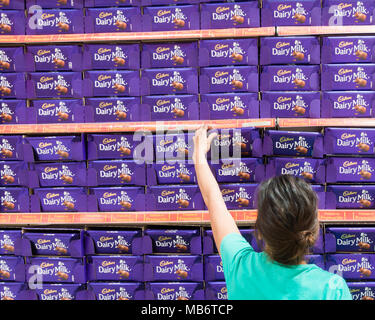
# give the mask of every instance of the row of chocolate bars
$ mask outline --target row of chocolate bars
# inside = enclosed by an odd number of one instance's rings
[[[374,4],[372,0],[355,1],[347,0],[344,4],[339,0],[323,0],[323,7],[320,0],[262,0],[262,9],[259,9],[258,1],[192,4],[206,1],[179,1],[189,4],[185,5],[161,6],[147,6],[140,9],[138,0],[123,1],[115,0],[106,1],[102,0],[87,0],[85,6],[100,5],[108,8],[64,9],[65,8],[83,8],[83,1],[63,0],[50,1],[46,0],[27,0],[28,18],[25,14],[25,10],[0,10],[1,16],[1,34],[56,34],[118,32],[164,31],[212,29],[235,28],[247,28],[276,26],[347,25],[374,25]],[[26,3],[22,0],[2,0],[1,9],[24,9]],[[132,7],[116,7],[120,5],[135,5]],[[159,1],[145,0],[146,3]],[[35,9],[34,5],[39,5],[40,9]]]
[[[154,228],[144,229],[111,229],[95,228],[86,230],[74,229],[44,229],[32,228],[0,230],[0,282],[0,299],[5,300],[30,299],[51,300],[71,300],[75,299],[92,300],[127,300],[131,299],[184,300],[196,299],[223,300],[227,298],[224,274],[221,260],[214,242],[211,230],[198,228]],[[312,263],[330,272],[340,274],[347,280],[354,299],[374,300],[375,296],[375,282],[368,282],[375,280],[375,228],[325,227],[311,251],[311,255],[306,256],[307,263]],[[257,242],[254,230],[241,228],[241,233],[257,252],[261,252],[261,244]],[[40,288],[31,291],[24,281],[33,284],[33,278],[38,275]]]
[[[75,136],[41,137],[0,136],[1,160],[6,160],[1,165],[1,184],[6,187],[0,188],[1,212],[54,212],[141,211],[204,210],[205,206],[195,179],[192,161],[194,132],[148,135],[139,132],[124,134],[94,134]],[[371,185],[374,181],[375,129],[358,128],[354,129],[326,128],[324,136],[318,132],[306,132],[265,130],[263,139],[259,129],[244,128],[239,129],[221,129],[218,136],[212,141],[211,151],[208,155],[213,171],[219,181],[227,207],[231,209],[252,209],[255,205],[257,183],[267,176],[279,174],[291,174],[303,177],[308,181],[319,184],[313,186],[319,197],[319,209],[350,208],[375,208],[375,185]],[[267,170],[263,167],[263,155],[276,157],[268,159]],[[324,182],[339,182],[345,184],[323,186]],[[31,195],[27,187],[9,187],[23,184],[34,189]],[[88,190],[86,186],[99,186]],[[324,155],[336,156],[323,159]],[[87,165],[83,160],[89,160]]]

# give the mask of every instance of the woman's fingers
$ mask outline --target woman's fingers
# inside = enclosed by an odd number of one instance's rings
[[[211,144],[213,140],[214,139],[216,138],[218,134],[216,133],[218,132],[213,132],[212,134],[211,132],[207,139],[207,148],[206,152],[208,152],[210,150]]]

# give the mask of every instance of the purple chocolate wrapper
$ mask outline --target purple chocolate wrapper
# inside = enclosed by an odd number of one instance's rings
[[[375,300],[375,282],[348,282],[347,284],[349,288],[350,292],[352,296],[352,300]]]
[[[30,282],[30,278],[37,276],[42,277],[43,283],[86,283],[86,271],[85,264],[83,259],[75,258],[49,257],[26,257],[26,280]]]
[[[197,227],[197,229],[146,229],[144,233],[144,243],[145,253],[177,253],[202,254],[202,247],[200,231]]]
[[[147,197],[146,210],[149,211],[167,211],[194,210],[204,210],[205,207],[202,196],[197,185],[166,185],[164,186],[151,186],[147,188],[146,199]]]
[[[371,155],[375,153],[375,129],[357,128],[346,129],[336,128],[326,128],[324,135],[324,154],[342,154],[365,155]]]
[[[140,6],[142,1],[142,0],[94,0],[84,0],[86,9],[88,7],[112,7],[131,6]]]
[[[320,68],[318,65],[310,66],[300,65],[296,66],[290,65],[288,66],[276,65],[264,66],[262,68],[260,79],[260,91],[320,91]]]
[[[341,183],[355,182],[359,183],[368,182],[375,182],[375,158],[363,158],[353,157],[349,158],[335,157],[329,157],[326,162],[327,169],[326,180],[327,183]]]
[[[370,25],[375,23],[374,18],[374,5],[373,1],[369,0],[364,0],[360,1],[350,0],[345,1],[339,0],[323,0],[322,7],[322,25],[326,26],[357,25]]]
[[[86,295],[84,285],[80,284],[43,284],[43,288],[39,289],[37,288],[33,290],[37,296],[37,300],[86,300]]]
[[[211,254],[218,253],[218,251],[214,241],[213,234],[211,229],[206,229],[204,230],[203,239],[203,254]],[[246,229],[240,228],[239,230],[241,234],[256,252],[260,252],[262,250],[261,249],[256,240],[254,229]]]
[[[31,182],[29,176],[27,165],[26,163],[18,161],[0,161],[0,186],[28,186]]]
[[[3,9],[14,9],[21,10],[25,9],[25,1],[23,0],[13,0],[9,1],[4,1],[0,4],[0,8]]]
[[[24,158],[24,154],[22,149],[23,145],[23,140],[22,136],[0,136],[0,159],[3,160],[23,160]]]
[[[305,258],[307,264],[313,264],[317,266],[322,269],[326,268],[325,267],[324,256],[322,255],[306,255]]]
[[[88,212],[93,207],[93,203],[89,201],[85,188],[77,187],[70,187],[66,188],[60,187],[54,188],[35,188],[33,197],[32,195],[31,211],[34,212]]]
[[[95,300],[144,300],[144,284],[139,282],[112,282],[108,283],[100,282],[90,282],[88,285],[88,290],[92,292],[92,299]]]
[[[80,34],[84,33],[84,25],[82,21],[84,14],[82,9],[43,9],[43,13],[39,15],[36,15],[30,11],[27,18],[26,29],[26,34],[31,35],[58,34]]]
[[[325,234],[325,253],[346,252],[375,252],[375,228],[363,227],[327,227]]]
[[[3,229],[1,230],[0,231],[0,255],[13,255],[20,249],[16,246],[17,240],[21,239],[22,235],[22,231],[20,230],[7,229]]]
[[[258,67],[254,66],[230,66],[226,67],[205,67],[200,69],[200,74],[199,81],[201,94],[210,93],[218,93],[241,92],[257,92],[259,87],[258,84]]]
[[[197,183],[194,164],[187,161],[182,161],[181,161],[166,163],[162,161],[150,164],[147,165],[147,185],[151,186],[163,184],[195,184]]]
[[[320,64],[320,45],[318,37],[307,37],[265,37],[260,40],[260,65],[279,64]]]
[[[356,90],[375,90],[375,81],[374,77],[375,71],[375,64],[344,64],[346,65],[338,64],[323,64],[322,66],[321,89],[325,91],[333,90],[337,91]]]
[[[321,4],[319,0],[301,0],[296,2],[295,0],[263,0],[261,13],[262,27],[277,26],[314,26],[321,25]]]
[[[335,91],[322,92],[322,103],[321,114],[322,118],[342,118],[369,117],[374,116],[373,107],[375,104],[375,92],[371,91],[347,91],[343,92]]]
[[[144,187],[105,187],[101,188],[90,188],[90,194],[93,194],[97,200],[98,211],[103,212],[145,211],[146,201]]]
[[[16,282],[0,282],[0,299],[1,301],[10,300],[33,300],[35,299],[33,294],[28,290],[28,286],[26,283]]]
[[[142,71],[141,88],[141,92],[142,96],[147,95],[176,94],[198,94],[198,76],[196,68],[161,68],[159,69],[146,69]]]
[[[89,281],[143,281],[144,276],[143,267],[143,256],[136,256],[113,255],[109,256],[87,256],[87,273]]]
[[[328,185],[326,192],[326,209],[368,209],[375,208],[375,185]]]
[[[142,186],[146,185],[146,173],[145,164],[141,165],[132,160],[99,160],[97,161],[89,161],[88,166],[88,185],[92,186],[111,185],[135,185]]]
[[[206,255],[208,256],[204,256],[204,267],[205,281],[221,281],[225,280],[224,275],[223,264],[220,255]]]
[[[4,256],[0,256],[0,281],[13,281],[24,282],[25,280],[25,266],[23,257]]]
[[[325,187],[322,185],[311,185],[312,190],[316,193],[318,200],[318,209],[325,209],[326,207],[326,198]]]
[[[314,245],[311,249],[311,252],[314,254],[324,254],[325,250],[324,246],[325,244],[323,236],[323,231],[324,230],[320,229],[318,238],[317,239]]]
[[[125,122],[138,121],[149,120],[147,115],[140,107],[140,97],[105,97],[101,98],[86,98],[85,115],[85,122]]]
[[[23,47],[1,47],[0,50],[0,71],[3,72],[16,72],[29,71],[29,66],[27,66],[25,59],[25,55],[23,51]]]
[[[85,245],[86,255],[101,254],[137,254],[143,254],[143,243],[142,234],[141,230],[122,230],[87,230],[86,232]]]
[[[210,165],[214,175],[218,183],[235,183],[260,182],[265,176],[265,168],[263,163],[263,159],[259,158],[243,158],[239,159],[220,159],[220,163],[213,163]]]
[[[45,137],[25,137],[25,144],[29,147],[33,149],[34,155],[35,160],[40,161],[72,160],[76,161],[80,161],[85,160],[85,144],[83,136],[49,136]]]
[[[156,161],[162,161],[171,159],[181,161],[179,160],[191,159],[193,152],[193,137],[194,133],[184,133],[179,131],[175,133],[158,134],[154,135],[148,135],[146,139],[150,148],[152,143],[154,152],[155,150],[155,155]],[[152,161],[151,155],[147,155],[147,161]]]
[[[203,281],[203,271],[202,256],[198,255],[145,255],[144,266],[144,281]]]
[[[257,1],[250,1],[248,2],[224,3],[201,4],[201,29],[211,29],[234,28],[247,28],[260,27],[260,10]]]
[[[181,5],[183,6],[176,5],[178,6],[160,7],[144,7],[143,12],[142,21],[143,31],[166,31],[189,30],[200,30],[200,24],[199,5]]]
[[[82,76],[80,72],[38,72],[28,73],[27,90],[27,94],[29,99],[36,98],[71,98],[76,97],[78,98],[82,96]]]
[[[66,9],[83,8],[84,4],[84,0],[65,0],[67,1],[59,0],[52,0],[54,1],[48,0],[26,0],[27,9],[28,8],[34,5],[37,5],[43,8],[61,8]]]
[[[138,145],[143,142],[146,143],[146,148],[152,148],[151,141],[148,145],[143,137],[142,133],[135,135],[131,133],[123,134],[91,134],[87,135],[88,147],[88,160],[113,159],[131,159],[135,160],[141,156],[141,152],[136,151]]]
[[[5,99],[11,98],[18,99],[26,98],[26,84],[25,73],[0,73],[0,98]]]
[[[358,62],[362,63],[367,62],[375,62],[375,53],[374,49],[375,43],[375,37],[369,36],[355,35],[357,36],[333,37],[322,37],[322,45],[321,62],[322,64],[333,63],[354,63]]]
[[[0,24],[1,26],[0,31],[0,35],[24,35],[25,33],[25,28],[26,20],[25,11],[23,10],[0,10]]]
[[[319,158],[323,158],[323,135],[317,132],[307,132],[285,131],[266,130],[264,135],[263,144],[263,153],[266,155],[272,155],[303,156]]]
[[[266,167],[266,178],[270,178],[274,176],[285,175],[292,175],[303,179],[308,182],[313,183],[325,183],[325,177],[326,173],[325,164],[325,160],[321,159],[299,158],[270,158]]]
[[[165,283],[161,282],[151,282],[146,284],[146,289],[145,296],[146,300],[204,300],[203,287],[202,282],[169,282]]]
[[[258,93],[217,93],[213,94],[201,94],[200,113],[200,119],[204,120],[229,119],[259,118],[259,106]]]
[[[140,96],[140,82],[139,71],[121,70],[104,70],[102,71],[85,71],[83,83],[84,83],[84,95],[88,97],[109,96]]]
[[[21,240],[16,244],[20,244],[20,251],[23,256],[32,256],[36,255],[55,256],[84,257],[83,235],[83,231],[76,229],[36,229],[31,228],[29,229],[24,229]]]
[[[26,59],[31,59],[32,62],[28,61],[32,66],[33,71],[80,71],[82,68],[82,49],[78,46],[68,45],[46,46],[37,46],[26,46],[28,55]]]
[[[375,279],[375,255],[367,254],[352,254],[330,254],[326,255],[326,270],[333,273],[338,273],[346,280],[370,280]]]
[[[150,68],[163,68],[186,67],[198,67],[198,51],[197,42],[175,42],[173,43],[160,43],[152,44],[144,43],[142,49],[141,57],[143,69]]]
[[[210,159],[217,161],[220,159],[232,157],[232,158],[251,157],[262,157],[263,153],[261,139],[259,134],[259,130],[255,128],[235,128],[233,129],[223,129],[217,130],[218,135],[212,140],[211,147],[211,152],[207,155],[212,157]]]
[[[270,118],[274,117],[283,118],[320,118],[321,108],[321,98],[319,92],[270,92],[262,92],[262,99],[260,102],[260,118]]]
[[[23,124],[28,122],[26,100],[15,100],[11,99],[13,100],[4,100],[0,102],[0,120],[1,124]]]
[[[65,162],[63,163],[40,163],[30,164],[30,170],[34,171],[35,177],[39,186],[44,187],[71,186],[87,186],[86,168],[86,164],[83,162]]]
[[[197,0],[141,0],[141,5],[144,6],[164,5],[181,4],[193,4],[202,2],[206,2],[207,1]]]
[[[243,65],[258,65],[258,50],[257,39],[253,38],[249,38],[247,39],[225,39],[205,40],[201,40],[199,44],[199,63],[200,67],[211,66]]]
[[[15,187],[11,188],[7,187],[0,187],[0,213],[25,212],[30,212],[29,201],[29,193],[27,188],[21,187]]]
[[[85,44],[83,48],[84,48],[83,63],[85,69],[140,69],[140,44]]]
[[[125,32],[137,32],[142,31],[142,19],[141,12],[140,8],[134,7],[129,7],[125,8],[86,8],[85,25],[85,33],[102,33]],[[82,18],[81,23],[82,25]]]
[[[226,285],[225,281],[218,281],[216,282],[205,282],[206,286],[205,287],[205,300],[228,300],[227,286]]]
[[[237,184],[223,184],[219,185],[224,201],[226,205],[228,210],[245,209],[254,209],[255,194],[258,184],[251,184],[239,183]]]
[[[149,116],[149,120],[154,121],[164,121],[187,120],[199,120],[199,104],[197,95],[172,95],[168,96],[162,95],[164,96],[146,96],[142,97],[142,104],[141,108],[137,106],[141,113]]]
[[[32,100],[31,105],[28,110],[29,121],[33,123],[81,123],[85,122],[85,109],[83,106],[83,101],[79,99],[71,99],[53,100]]]

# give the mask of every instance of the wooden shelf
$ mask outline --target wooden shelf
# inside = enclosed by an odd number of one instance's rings
[[[120,122],[100,123],[74,123],[64,124],[60,123],[54,124],[28,124],[6,125],[0,125],[0,134],[31,134],[54,133],[95,133],[102,132],[106,133],[111,132],[120,132],[127,131],[131,132],[145,130],[151,131],[164,130],[192,130],[197,129],[200,125],[205,124],[212,128],[230,128],[253,127],[274,127],[276,124],[276,119],[272,118],[267,119],[248,119],[216,120],[177,121],[128,122],[118,123]]]
[[[63,34],[41,35],[0,35],[0,43],[21,44],[43,43],[82,42],[118,41],[168,41],[173,40],[196,39],[219,38],[234,38],[247,37],[270,36],[275,35],[275,27],[262,27],[260,28],[241,28],[219,29],[197,30],[168,31],[156,32],[133,32],[111,33],[97,33],[75,34]]]
[[[52,224],[56,225],[87,224],[181,224],[185,223],[196,224],[209,224],[209,215],[207,211],[192,211],[168,212],[158,211],[156,212],[106,212],[52,213],[0,213],[0,225],[47,225]],[[319,218],[320,222],[328,223],[330,222],[335,223],[339,222],[343,223],[364,222],[368,222],[375,223],[375,210],[319,210]],[[251,224],[255,222],[257,215],[257,210],[229,210],[233,217],[239,224]]]
[[[361,26],[357,25],[351,26],[292,26],[276,27],[276,34],[279,36],[312,35],[347,35],[354,34],[352,35],[361,34],[375,34],[375,25],[365,25]]]
[[[314,119],[310,118],[278,118],[277,121],[278,126],[286,128],[289,127],[330,127],[328,126],[337,127],[375,127],[375,118],[318,118]]]

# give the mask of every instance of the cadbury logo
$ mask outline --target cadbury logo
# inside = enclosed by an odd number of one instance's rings
[[[346,161],[343,163],[343,167],[347,167],[351,166],[359,164],[357,163],[359,162]]]
[[[159,144],[162,146],[172,143],[173,143],[173,140],[162,140],[162,142],[161,140]]]
[[[278,11],[287,10],[285,9],[290,9],[291,7],[291,5],[280,4],[277,8]]]
[[[216,104],[220,104],[225,103],[230,101],[230,99],[226,98],[217,98],[216,103]]]
[[[112,78],[111,75],[99,75],[98,77],[98,81],[104,81],[108,79],[111,79]]]
[[[339,69],[338,74],[341,75],[348,73],[350,73],[354,71],[352,69],[348,69],[342,68],[343,69]]]
[[[283,142],[294,141],[294,139],[290,137],[280,137],[280,140],[278,141]]]
[[[346,258],[342,260],[342,264],[344,265],[352,263],[355,263],[356,261],[357,260],[353,259]]]
[[[103,236],[99,238],[99,241],[102,242],[109,241],[113,240],[113,237]]]
[[[167,51],[171,50],[170,49],[169,47],[157,47],[156,49],[156,53],[161,53]]]
[[[164,236],[159,236],[158,239],[160,241],[165,241],[170,240],[173,238]]]
[[[352,98],[351,96],[339,96],[337,100],[339,102],[343,102],[349,100],[353,99]]]
[[[42,292],[46,295],[53,294],[53,293],[57,293],[57,290],[47,289],[46,289]]]
[[[222,287],[220,291],[222,293],[227,293],[227,287]]]
[[[47,193],[46,196],[47,199],[54,198],[54,197],[58,197],[59,195],[59,193]]]
[[[103,168],[104,171],[109,171],[110,170],[115,169],[118,167],[114,165],[105,165]]]
[[[51,240],[45,239],[38,239],[37,242],[38,244],[42,244],[51,242]]]
[[[163,77],[167,77],[170,75],[167,73],[159,73],[157,74],[156,74],[155,78],[158,79],[165,78]]]
[[[230,8],[228,7],[219,7],[221,6],[217,7],[216,12],[216,13],[220,13],[230,10]]]
[[[353,45],[353,42],[345,41],[340,41],[338,45],[338,47],[342,48],[343,47],[350,46],[348,45]]]
[[[229,45],[225,44],[216,44],[214,48],[214,50],[218,50],[225,49],[229,47]]]
[[[164,190],[161,192],[161,196],[168,196],[168,195],[176,193],[174,192],[176,191],[168,190]]]
[[[107,53],[107,52],[111,52],[111,49],[109,48],[99,48],[97,52],[100,54]]]
[[[49,81],[52,81],[53,79],[53,77],[43,77],[45,76],[42,77],[38,80],[42,83]]]
[[[111,102],[100,102],[99,104],[99,108],[103,108],[106,107],[111,106],[114,104]]]
[[[286,162],[285,168],[290,168],[295,167],[300,165],[297,163],[288,162],[287,164]]]
[[[161,263],[159,264],[161,267],[173,264],[173,261],[167,261],[163,260],[159,262]]]
[[[171,288],[162,288],[160,292],[163,294],[175,291],[175,289]]]
[[[102,142],[104,144],[113,143],[111,142],[116,142],[116,139],[114,138],[104,138]]]
[[[38,148],[44,148],[52,145],[52,143],[42,142],[40,142],[38,146],[40,147]]]
[[[43,103],[41,107],[42,109],[46,109],[51,107],[55,107],[55,104],[53,103]]]
[[[104,18],[110,16],[112,16],[112,13],[110,12],[100,12],[99,17],[100,18]]]
[[[223,169],[230,168],[234,166],[234,164],[222,164],[221,168]]]
[[[290,44],[290,42],[277,42],[275,46],[277,48],[281,48],[287,46],[291,45]]]
[[[52,51],[48,50],[45,50],[41,49],[37,51],[37,55],[40,56],[46,54],[48,54]]]
[[[282,103],[287,101],[291,101],[292,98],[290,97],[284,97],[280,96],[282,97],[278,97],[277,101],[278,103]]]
[[[43,261],[40,265],[41,268],[45,268],[50,267],[55,265],[52,263],[44,262]]]
[[[354,191],[344,191],[343,194],[343,196],[348,196],[355,195],[358,193]]]
[[[50,13],[50,14],[45,13],[41,15],[42,20],[43,19],[46,19],[50,18],[55,17],[55,14]]]
[[[171,103],[170,102],[170,100],[164,100],[161,99],[157,100],[156,104],[157,106],[161,106],[167,104]]]
[[[164,171],[175,169],[175,166],[171,166],[165,165],[163,166],[162,166],[161,170]]]
[[[217,71],[215,74],[215,77],[219,77],[223,76],[228,75],[228,72],[221,71]]]
[[[346,239],[355,237],[355,235],[353,234],[342,234],[341,237],[341,239]]]
[[[282,76],[288,74],[292,73],[291,72],[290,70],[284,70],[282,69],[278,71],[277,74],[278,76]]]
[[[171,12],[171,10],[160,10],[157,12],[157,16],[159,16],[159,17],[164,15],[172,13]]]
[[[348,7],[352,7],[352,3],[341,3],[338,5],[338,9],[341,10]]]
[[[223,189],[222,191],[222,195],[231,194],[229,193],[233,193],[236,191],[233,189]]]
[[[102,264],[103,268],[104,267],[111,265],[114,265],[116,263],[113,261],[103,261]]]
[[[118,195],[115,193],[107,192],[103,194],[103,198],[107,198]]]
[[[115,289],[113,289],[103,288],[102,290],[102,294],[107,294],[113,292],[115,292]]]
[[[341,135],[341,139],[347,139],[356,137],[356,135],[354,134],[344,133]]]
[[[46,167],[44,170],[45,173],[47,173],[58,170],[58,168],[56,167]]]

